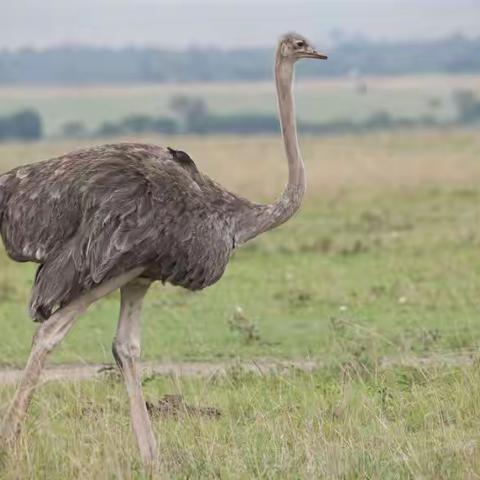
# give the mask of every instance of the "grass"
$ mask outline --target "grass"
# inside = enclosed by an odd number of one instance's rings
[[[143,320],[143,357],[148,360],[248,361],[260,357],[317,359],[324,367],[309,374],[291,369],[286,375],[254,375],[233,367],[226,377],[209,379],[145,378],[147,397],[153,402],[167,393],[181,393],[191,405],[217,406],[223,414],[219,420],[193,416],[154,420],[163,460],[160,478],[479,478],[480,384],[478,372],[480,268],[478,264],[480,199],[480,134],[469,131],[321,139],[305,138],[303,143],[309,176],[309,193],[301,213],[282,228],[264,235],[236,253],[223,280],[198,295],[157,284],[148,295]],[[110,377],[89,382],[53,383],[41,387],[17,452],[5,456],[1,478],[142,478],[129,426],[126,396],[119,381]],[[280,191],[285,178],[278,138],[218,138],[153,139],[189,150],[202,169],[234,189],[258,200],[270,199]],[[20,367],[25,361],[34,327],[24,312],[34,268],[10,262],[0,253],[0,364]],[[111,361],[110,346],[119,305],[114,295],[92,308],[52,358],[52,362]],[[7,145],[0,148],[0,169],[65,152],[72,144]],[[471,354],[474,365],[384,366],[383,358],[439,356]],[[0,409],[14,393],[10,387],[0,387]]]
[[[80,120],[91,128],[97,127],[105,121],[115,121],[130,114],[142,113],[152,115],[169,115],[168,103],[172,96],[178,94],[203,96],[214,113],[223,114],[251,112],[276,115],[276,105],[273,82],[261,83],[223,84],[147,85],[139,85],[119,87],[0,87],[0,116],[20,109],[33,107],[39,111],[44,119],[47,135],[57,135],[66,122]],[[299,81],[296,87],[299,117],[306,121],[321,122],[343,119],[361,120],[380,110],[389,112],[396,117],[417,118],[427,114],[442,119],[450,118],[455,114],[451,98],[452,91],[459,89],[470,89],[480,94],[478,76],[472,75],[427,75],[389,78],[377,78],[367,79],[368,95],[358,95],[355,90],[355,82],[350,79],[327,79]],[[432,109],[431,101],[435,97],[441,103]]]
[[[335,478],[339,479],[477,478],[479,473],[480,379],[477,368],[431,370],[395,368],[383,373],[359,365],[358,369],[331,370],[308,374],[293,371],[287,376],[255,376],[234,372],[224,378],[181,381],[156,378],[144,385],[148,398],[156,398],[173,390],[180,391],[192,404],[213,405],[221,410],[222,416],[217,420],[193,416],[154,419],[154,425],[163,462],[158,478]],[[2,478],[6,480],[22,478],[143,478],[129,427],[126,401],[122,386],[116,382],[95,381],[78,384],[51,384],[42,388],[33,405],[27,428],[15,453],[5,458]],[[3,391],[2,399],[12,392]]]

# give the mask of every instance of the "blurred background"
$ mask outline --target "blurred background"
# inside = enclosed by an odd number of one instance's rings
[[[475,0],[369,0],[341,0],[333,2],[270,0],[247,1],[180,0],[97,0],[47,1],[20,0],[3,5],[0,23],[0,140],[74,139],[149,134],[184,134],[207,135],[279,133],[272,77],[272,55],[277,38],[286,31],[295,30],[305,35],[331,56],[327,63],[306,62],[299,67],[298,112],[301,130],[311,135],[354,134],[375,131],[435,128],[474,124],[480,117],[480,88],[477,76],[480,72],[480,4]]]

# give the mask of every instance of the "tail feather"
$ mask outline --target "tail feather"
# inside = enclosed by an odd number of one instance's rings
[[[31,296],[29,308],[30,314],[35,321],[42,322],[49,318],[54,311],[68,303],[82,293],[82,289],[88,286],[88,281],[82,278],[82,274],[76,266],[72,245],[67,244],[59,251],[52,252],[44,263],[38,268]],[[17,178],[9,172],[0,176],[0,237],[2,233],[2,225],[9,200],[17,185]]]
[[[32,291],[29,309],[31,317],[37,322],[42,322],[49,318],[56,309],[60,308],[68,303],[80,294],[82,289],[80,279],[80,275],[76,268],[72,257],[68,252],[61,253],[48,260],[42,265],[38,269],[34,285]]]

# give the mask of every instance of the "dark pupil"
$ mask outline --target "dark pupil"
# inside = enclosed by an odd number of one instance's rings
[[[297,44],[298,47],[302,47],[304,46],[304,42],[302,41],[298,41]]]

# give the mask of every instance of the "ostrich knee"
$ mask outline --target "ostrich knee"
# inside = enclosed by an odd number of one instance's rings
[[[112,347],[112,352],[118,367],[123,373],[127,369],[135,364],[140,360],[141,350],[139,342],[133,341],[130,339],[124,339],[116,337],[113,342]]]

